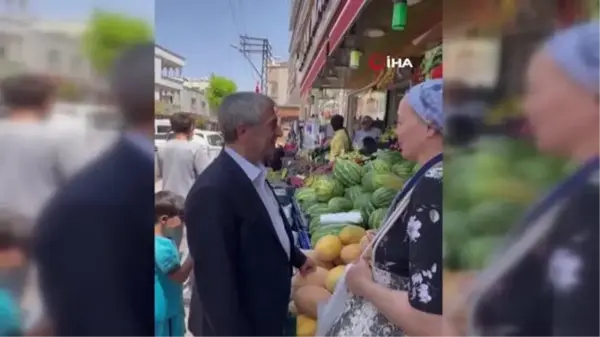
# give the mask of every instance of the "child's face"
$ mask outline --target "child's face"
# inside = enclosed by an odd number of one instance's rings
[[[172,229],[180,227],[182,225],[182,221],[180,217],[178,216],[174,216],[170,217],[165,215],[165,216],[160,217],[160,224],[163,229]]]
[[[11,248],[5,249],[0,250],[0,269],[12,269],[21,267],[25,266],[27,262],[27,258],[25,253],[22,249],[18,247]]]

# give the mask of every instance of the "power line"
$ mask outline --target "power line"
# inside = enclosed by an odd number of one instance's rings
[[[261,54],[261,64],[260,71],[251,63],[253,67],[260,75],[260,86],[261,92],[265,92],[267,88],[268,78],[268,73],[267,69],[272,56],[272,48],[268,39],[264,38],[254,37],[245,35],[241,35],[240,38],[238,50],[243,54],[246,59],[250,59],[249,55],[254,54]]]
[[[240,37],[244,32],[244,35],[248,35],[247,34],[246,26],[243,24],[245,20],[240,19],[236,14],[235,8],[233,0],[228,0],[228,7],[229,7],[234,26],[235,26],[238,34]],[[252,68],[256,73],[260,77],[260,73],[254,65],[251,59],[247,54],[243,53],[239,47],[231,46],[233,47],[242,53],[242,54],[246,59],[249,63]],[[251,72],[251,76],[252,76],[254,80],[258,81],[259,79],[255,74],[255,73]],[[241,0],[239,3],[241,8]]]

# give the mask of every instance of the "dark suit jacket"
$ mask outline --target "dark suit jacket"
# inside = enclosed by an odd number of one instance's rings
[[[293,243],[290,227],[286,224],[292,250],[289,260],[279,241],[269,215],[253,185],[243,170],[224,150],[205,170],[196,181],[186,200],[186,220],[188,245],[194,262],[195,284],[201,306],[202,323],[200,332],[195,331],[196,335],[213,336],[281,336],[286,322],[291,284],[292,266],[301,267],[307,258]]]
[[[50,203],[41,216],[34,248],[39,266],[40,285],[47,305],[47,312],[56,325],[57,335],[115,335],[123,336],[140,335],[147,336],[154,335],[153,247],[154,199],[154,171],[152,158],[128,140],[123,139],[84,170],[62,189]]]

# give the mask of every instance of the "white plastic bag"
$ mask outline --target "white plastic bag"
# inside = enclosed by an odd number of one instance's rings
[[[318,313],[317,327],[316,336],[324,336],[329,330],[342,313],[346,302],[350,295],[345,282],[345,276],[352,264],[346,265],[346,266],[343,274],[338,281],[334,291],[328,302],[319,308]]]

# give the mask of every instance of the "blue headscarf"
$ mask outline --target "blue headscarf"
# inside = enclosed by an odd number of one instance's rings
[[[599,75],[600,69],[600,54],[599,50],[600,40],[600,25],[598,21],[586,22],[588,23],[579,24],[557,33],[548,40],[542,48],[566,74],[586,89],[595,94],[600,93],[600,89],[599,85],[600,79]]]
[[[406,95],[409,104],[423,121],[438,131],[442,133],[444,128],[443,103],[443,79],[431,79],[423,82],[410,88]]]

